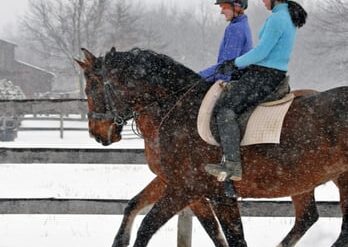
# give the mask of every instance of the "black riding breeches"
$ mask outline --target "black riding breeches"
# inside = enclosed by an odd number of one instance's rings
[[[233,84],[229,86],[227,91],[224,91],[220,99],[217,104],[217,108],[222,108],[226,107],[234,111],[238,115],[244,112],[247,108],[258,105],[264,99],[274,91],[274,90],[285,77],[286,76],[286,72],[274,69],[253,65],[246,70],[246,71],[237,82],[232,82]]]
[[[216,106],[216,121],[219,133],[221,143],[226,159],[233,161],[240,161],[240,155],[239,151],[240,141],[240,132],[237,120],[238,116],[250,107],[257,105],[265,99],[268,95],[272,93],[279,84],[286,76],[286,72],[264,67],[252,65],[253,66],[248,67],[246,71],[237,82],[233,82],[228,87],[228,89],[223,92]]]

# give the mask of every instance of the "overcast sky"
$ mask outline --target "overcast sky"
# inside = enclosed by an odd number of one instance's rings
[[[0,33],[3,33],[3,29],[7,26],[15,23],[17,17],[23,14],[27,8],[28,2],[30,0],[1,0],[0,15]],[[192,4],[196,2],[197,3],[201,1],[208,1],[206,0],[143,0],[140,2],[144,3],[155,4],[160,4],[161,2],[165,2],[168,4],[172,4],[178,6],[182,6],[188,3]],[[214,0],[207,0],[212,2],[213,5],[214,1]]]
[[[0,14],[0,28],[1,30],[8,25],[15,22],[16,21],[16,17],[24,13],[26,8],[27,8],[27,4],[28,0],[3,0],[1,1]]]

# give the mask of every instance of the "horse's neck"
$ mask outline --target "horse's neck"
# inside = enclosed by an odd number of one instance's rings
[[[137,125],[140,131],[145,139],[151,138],[157,135],[159,124],[157,120],[148,115],[140,115],[136,122]]]
[[[162,116],[161,125],[161,135],[166,135],[175,137],[179,132],[189,132],[189,135],[180,135],[183,137],[188,138],[192,135],[197,132],[197,120],[199,109],[206,91],[205,87],[200,88],[200,85],[197,86],[184,93],[172,107],[168,112],[168,108],[166,114],[163,118]]]
[[[162,116],[160,107],[158,105],[154,105],[154,106],[147,108],[144,109],[139,111],[140,113],[136,120],[136,123],[146,142],[147,141],[148,141],[156,138],[158,134],[158,130],[161,122]]]
[[[138,127],[145,138],[152,138],[157,137],[160,126],[166,121],[177,121],[178,119],[178,124],[183,125],[192,123],[192,118],[196,119],[200,105],[205,94],[208,88],[206,84],[204,84],[204,87],[197,86],[190,89],[179,96],[171,97],[164,97],[160,103],[157,103],[150,106],[145,106],[137,112],[141,113],[140,114],[136,121]]]

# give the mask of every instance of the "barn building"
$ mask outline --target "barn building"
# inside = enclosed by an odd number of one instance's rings
[[[21,61],[16,60],[15,55],[16,44],[0,39],[0,79],[6,79],[10,81],[21,88],[27,98],[36,98],[38,95],[46,93],[51,91],[53,82],[55,75],[52,73],[43,69],[29,64]]]

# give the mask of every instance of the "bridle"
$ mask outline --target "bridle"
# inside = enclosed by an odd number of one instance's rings
[[[104,104],[106,111],[104,112],[98,112],[92,111],[87,114],[89,119],[98,120],[110,120],[116,125],[120,127],[122,127],[127,124],[127,121],[131,119],[136,117],[137,113],[133,111],[129,110],[124,115],[119,113],[115,107],[115,103],[114,98],[118,98],[116,91],[109,80],[105,80],[106,76],[104,61],[101,70],[102,70],[101,74],[103,83],[104,91]],[[130,109],[132,108],[128,108],[126,109]]]

